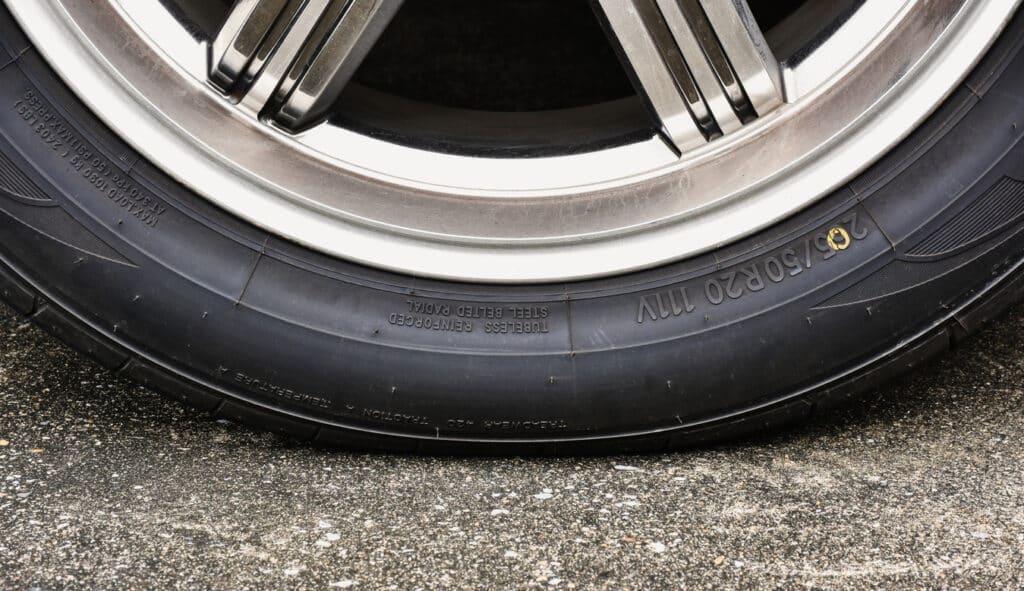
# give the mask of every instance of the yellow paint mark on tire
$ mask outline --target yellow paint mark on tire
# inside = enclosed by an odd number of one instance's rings
[[[851,237],[847,230],[842,227],[837,226],[832,228],[827,235],[827,241],[832,250],[837,251],[847,250],[852,243]]]

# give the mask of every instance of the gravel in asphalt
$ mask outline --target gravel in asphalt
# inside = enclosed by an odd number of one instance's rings
[[[73,352],[5,308],[0,308],[0,588],[209,589],[712,589],[790,587],[833,589],[1020,589],[1024,585],[1024,308],[1019,308],[957,350],[921,371],[828,416],[780,434],[726,446],[661,455],[568,459],[459,459],[352,454],[310,447],[207,418],[113,375]]]

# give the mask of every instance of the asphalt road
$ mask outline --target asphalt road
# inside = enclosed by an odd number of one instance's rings
[[[0,588],[317,589],[709,589],[787,587],[838,589],[1020,589],[1024,584],[1024,308],[1020,308],[944,359],[836,414],[776,436],[725,447],[665,455],[579,459],[454,459],[351,454],[315,449],[213,420],[110,375],[0,306]]]

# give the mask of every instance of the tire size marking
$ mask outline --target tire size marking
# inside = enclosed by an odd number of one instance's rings
[[[640,296],[634,322],[641,324],[692,314],[703,308],[719,306],[727,302],[737,300],[749,295],[762,292],[806,272],[846,251],[856,242],[864,240],[870,233],[869,229],[861,225],[856,211],[851,211],[844,216],[838,224],[830,225],[828,229],[806,237],[751,263],[743,264],[716,274],[700,283],[691,283]]]
[[[100,155],[86,142],[32,90],[28,88],[13,105],[17,114],[58,157],[64,160],[94,189],[147,227],[156,227],[167,208],[159,200],[139,188],[128,175],[110,164],[106,158]]]

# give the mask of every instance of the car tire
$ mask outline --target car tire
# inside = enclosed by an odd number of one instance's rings
[[[0,17],[4,51],[0,76],[0,249],[0,295],[18,312],[109,368],[212,415],[305,440],[350,448],[436,453],[567,454],[662,450],[729,439],[805,419],[924,362],[955,344],[1022,296],[1024,254],[1024,20],[1017,16],[974,71],[909,138],[830,196],[757,234],[683,261],[607,278],[531,285],[472,284],[403,275],[340,260],[277,237],[214,206],[147,161],[85,107],[38,54],[8,14]]]

